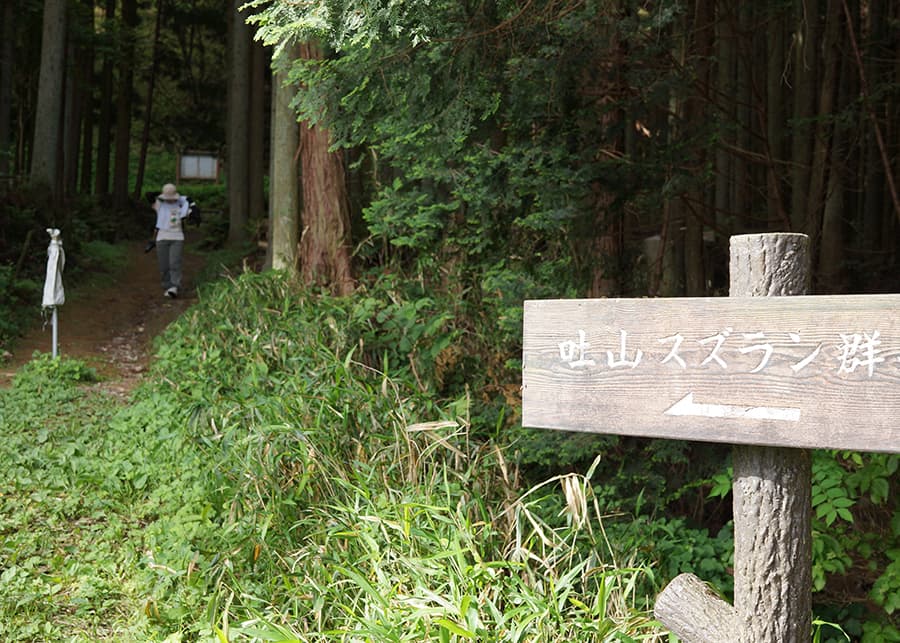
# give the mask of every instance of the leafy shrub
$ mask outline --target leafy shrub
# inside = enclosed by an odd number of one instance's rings
[[[12,339],[20,334],[29,321],[29,317],[33,317],[38,306],[28,304],[40,301],[41,286],[33,280],[14,277],[13,267],[0,265],[0,301],[4,302],[4,306],[0,306],[0,348],[9,344]]]
[[[164,627],[190,629],[202,636],[296,637],[314,641],[357,635],[382,640],[420,640],[496,636],[500,640],[518,640],[526,632],[547,640],[580,640],[617,631],[652,632],[640,598],[628,598],[635,584],[653,585],[644,566],[606,563],[598,515],[590,513],[591,484],[577,476],[553,482],[517,501],[514,468],[498,445],[475,438],[465,400],[440,403],[425,375],[435,373],[421,361],[444,335],[427,315],[431,304],[412,306],[395,290],[372,287],[362,297],[337,299],[305,293],[279,273],[245,275],[204,291],[200,302],[160,338],[153,372],[161,385],[140,392],[138,405],[176,404],[189,409],[191,442],[207,454],[200,478],[208,481],[206,511],[191,524],[210,527],[184,534],[177,515],[168,514],[146,528],[160,579],[151,611]],[[182,580],[186,574],[212,595],[207,626],[187,618],[195,599]],[[570,498],[561,517],[545,511],[546,498]]]
[[[88,366],[81,360],[63,356],[54,358],[49,354],[36,352],[30,361],[25,364],[17,373],[13,383],[15,387],[33,387],[38,383],[53,380],[63,383],[74,383],[95,382],[98,378],[96,370]]]

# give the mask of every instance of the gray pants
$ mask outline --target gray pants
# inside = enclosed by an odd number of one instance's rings
[[[157,255],[159,268],[163,289],[166,290],[172,287],[180,289],[182,277],[182,257],[184,241],[178,240],[162,240],[157,242]]]

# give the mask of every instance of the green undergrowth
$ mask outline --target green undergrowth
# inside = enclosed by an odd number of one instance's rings
[[[0,465],[8,473],[0,490],[3,505],[0,558],[0,636],[3,640],[140,641],[524,641],[667,640],[649,615],[646,594],[657,583],[653,571],[632,553],[618,550],[606,537],[589,474],[557,476],[525,493],[501,443],[475,437],[466,396],[440,401],[427,391],[388,329],[385,344],[378,345],[378,319],[359,313],[354,299],[336,299],[303,291],[278,274],[248,274],[203,291],[200,301],[158,339],[152,372],[124,406],[109,395],[81,363],[39,356],[0,395],[0,419],[6,439],[0,449]],[[416,336],[422,352],[440,337]],[[421,306],[419,323],[431,313]]]
[[[649,611],[653,598],[673,575],[691,570],[729,596],[732,564],[730,522],[713,530],[664,512],[661,498],[622,496],[635,471],[607,475],[609,452],[578,472],[553,473],[527,486],[503,430],[483,423],[495,413],[474,413],[477,391],[437,383],[439,357],[463,339],[440,301],[404,298],[397,289],[371,287],[349,299],[305,291],[278,272],[234,277],[202,289],[199,301],[157,339],[153,364],[144,384],[126,400],[117,399],[81,362],[39,356],[18,373],[10,389],[0,390],[0,466],[6,474],[0,486],[0,640],[19,641],[528,641],[670,641]],[[872,529],[890,503],[896,457],[818,453],[814,470],[815,583],[820,596],[869,556],[871,608],[819,607],[818,641],[846,640],[832,621],[861,641],[891,640],[897,588],[892,534]],[[719,498],[729,494],[730,476],[726,472],[682,489]]]
[[[303,292],[279,275],[244,275],[227,287],[210,292],[160,339],[155,374],[164,383],[160,389],[189,411],[191,432],[209,458],[208,476],[216,490],[211,507],[215,546],[195,544],[163,562],[179,579],[192,564],[208,583],[205,623],[183,619],[160,599],[159,613],[171,626],[201,637],[213,633],[225,639],[418,641],[483,640],[593,640],[617,633],[624,639],[652,640],[657,634],[638,589],[652,582],[651,570],[619,554],[605,541],[587,476],[561,477],[523,497],[501,444],[474,438],[466,395],[439,403],[422,379],[428,365],[410,365],[409,354],[432,354],[440,344],[440,315],[424,304],[412,309],[373,291],[363,298],[336,299]]]

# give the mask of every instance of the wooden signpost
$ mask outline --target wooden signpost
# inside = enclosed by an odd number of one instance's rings
[[[900,453],[900,295],[806,297],[809,277],[808,239],[796,233],[734,236],[731,241],[731,289],[729,298],[526,301],[523,356],[523,425],[532,427],[731,443],[734,449],[735,573],[735,607],[714,597],[700,580],[688,575],[679,577],[658,597],[657,617],[688,643],[721,641],[786,643],[811,639],[810,447]]]
[[[525,426],[720,442],[897,452],[900,443],[900,295],[877,296],[817,296],[782,298],[740,298],[547,300],[525,302],[523,421]]]

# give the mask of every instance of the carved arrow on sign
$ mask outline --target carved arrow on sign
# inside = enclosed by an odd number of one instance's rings
[[[667,409],[663,414],[675,416],[695,416],[732,419],[737,418],[789,421],[796,422],[800,420],[801,411],[797,408],[777,407],[746,407],[716,404],[702,404],[693,402],[693,393],[688,393],[686,396]]]

